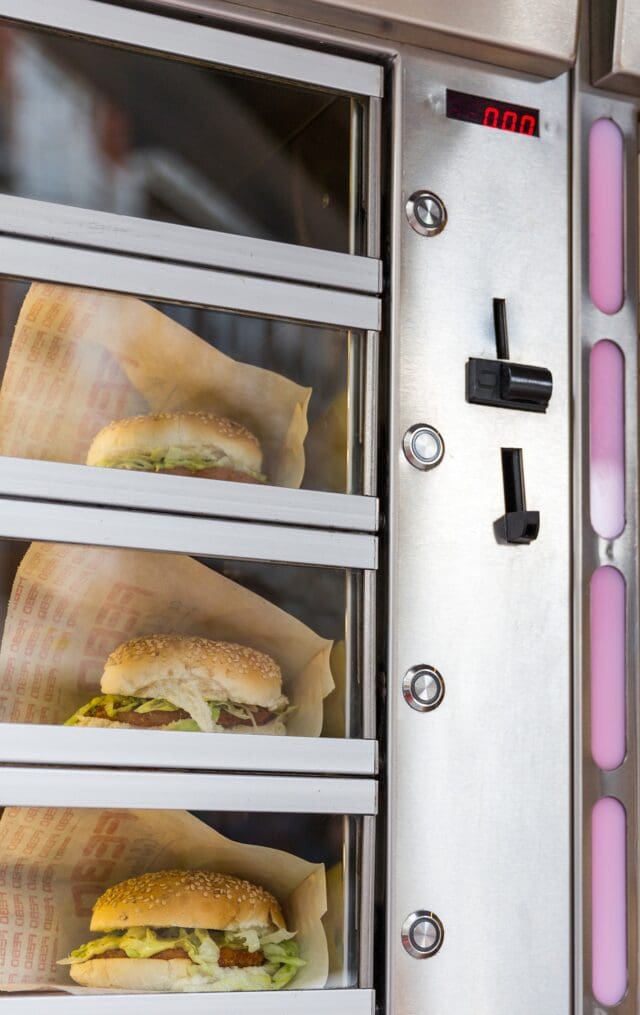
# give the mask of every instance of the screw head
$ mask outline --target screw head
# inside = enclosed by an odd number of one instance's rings
[[[425,190],[421,190],[413,193],[408,200],[405,207],[407,218],[413,229],[421,235],[429,237],[435,236],[442,232],[447,225],[448,215],[445,204],[435,193]]]

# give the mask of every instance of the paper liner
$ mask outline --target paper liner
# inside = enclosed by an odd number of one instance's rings
[[[311,391],[273,372],[234,361],[156,309],[135,297],[65,286],[35,283],[28,290],[17,322],[0,393],[0,455],[83,464],[95,433],[113,420],[132,415],[183,410],[200,410],[228,417],[248,427],[260,440],[264,455],[263,470],[272,484],[298,488],[304,475],[304,442],[307,431],[307,408]]]
[[[301,736],[319,736],[323,725],[323,700],[335,688],[329,663],[332,644],[271,603],[187,556],[124,549],[50,543],[33,543],[16,572],[0,647],[0,722],[61,723],[99,691],[105,659],[118,644],[137,635],[174,632],[236,642],[269,653],[283,669],[283,691],[297,710],[287,720],[288,733]]]
[[[89,930],[91,908],[97,897],[110,885],[144,872],[175,868],[200,869],[231,873],[265,886],[282,904],[288,928],[297,932],[300,952],[306,963],[287,989],[322,988],[328,977],[328,948],[321,919],[327,908],[326,881],[323,865],[310,863],[280,850],[239,843],[227,839],[190,814],[182,811],[30,808],[7,808],[0,821],[0,991],[57,990],[80,994],[117,993],[82,988],[71,981],[68,968],[55,963],[84,942],[95,937]]]

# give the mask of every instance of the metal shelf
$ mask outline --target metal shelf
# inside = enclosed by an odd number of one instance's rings
[[[5,498],[0,498],[0,537],[120,547],[184,553],[197,556],[213,556],[342,568],[377,569],[378,541],[373,535],[191,517],[107,509]]]
[[[245,771],[355,776],[374,776],[378,771],[377,741],[304,737],[282,737],[234,734],[196,734],[173,731],[169,733],[156,731],[86,728],[14,723],[0,724],[0,762],[16,765],[26,764],[112,768],[116,759],[119,768],[169,769],[179,767],[187,770],[232,772]]]
[[[273,523],[375,533],[378,525],[378,500],[370,497],[217,481],[213,484],[186,477],[149,474],[112,469],[108,470],[81,465],[7,457],[0,457],[0,496],[20,497],[137,509],[203,516],[215,516],[251,521],[267,519]]]
[[[320,777],[245,775],[222,775],[182,772],[167,772],[87,768],[79,769],[40,767],[21,767],[7,765],[0,767],[0,804],[9,806],[58,807],[92,807],[115,808],[278,813],[372,815],[377,813],[378,788],[375,780]]]
[[[0,996],[0,1011],[5,1015],[60,1015],[70,1012],[74,1015],[146,1015],[242,1015],[333,1015],[338,1012],[342,1015],[375,1015],[375,996],[373,991],[353,989],[330,989],[302,991],[287,990],[275,993],[255,992],[240,993],[100,995],[81,996],[65,995],[32,995],[26,996],[6,995]]]

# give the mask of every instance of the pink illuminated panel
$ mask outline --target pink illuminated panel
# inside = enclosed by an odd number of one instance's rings
[[[589,141],[589,278],[591,299],[597,308],[607,314],[613,314],[620,310],[624,300],[624,144],[622,132],[612,120],[605,118],[597,121],[591,127]]]
[[[591,750],[594,761],[602,769],[611,771],[622,764],[626,751],[625,652],[625,607],[626,591],[624,578],[615,567],[604,566],[596,570],[591,581],[590,619],[591,693]]]
[[[626,813],[620,802],[608,796],[599,800],[594,806],[592,814],[592,987],[594,996],[600,1004],[608,1006],[618,1004],[624,996],[627,988],[626,865]]]
[[[625,526],[624,397],[624,358],[619,346],[608,340],[602,340],[593,347],[590,360],[590,498],[591,522],[594,529],[602,538],[613,539],[620,535]]]

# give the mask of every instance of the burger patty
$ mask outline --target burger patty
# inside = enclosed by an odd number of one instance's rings
[[[191,718],[188,712],[179,708],[173,711],[151,711],[143,713],[132,711],[121,713],[114,716],[109,716],[103,707],[99,706],[92,713],[92,717],[115,722],[123,722],[129,725],[144,728],[157,728],[184,719]],[[222,710],[216,724],[226,729],[238,726],[252,726],[251,720],[237,717],[226,711]],[[274,713],[267,709],[257,706],[252,713],[257,726],[264,726],[274,718]]]
[[[171,469],[164,468],[157,470],[159,473],[174,475],[207,478],[237,482],[254,483],[259,483],[259,480],[244,471],[226,467],[215,467],[207,469],[195,470],[191,470],[185,467],[176,467]]]
[[[259,951],[253,953],[238,949],[234,949],[225,946],[220,949],[219,966],[223,968],[237,967],[241,968],[262,966],[265,961],[263,953]],[[155,954],[149,958],[167,961],[173,959],[190,959],[189,955],[181,948],[169,948]],[[129,958],[123,949],[110,949],[95,957],[102,959]]]

